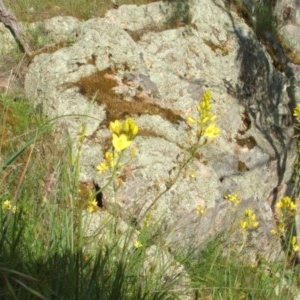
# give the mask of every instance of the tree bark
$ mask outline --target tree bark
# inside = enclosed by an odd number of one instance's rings
[[[6,8],[2,0],[0,0],[0,20],[5,26],[9,28],[13,35],[16,40],[26,54],[30,57],[32,53],[29,46],[25,40],[22,28],[20,27],[14,14],[6,9]]]

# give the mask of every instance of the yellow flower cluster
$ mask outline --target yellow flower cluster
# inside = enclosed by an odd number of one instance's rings
[[[112,134],[112,143],[114,150],[113,152],[105,152],[105,162],[101,163],[97,168],[100,173],[104,172],[109,169],[113,169],[116,165],[122,152],[131,145],[138,132],[138,128],[133,119],[129,118],[124,121],[126,122],[121,122],[118,120],[111,122],[109,127]]]
[[[277,229],[277,230],[274,229],[270,230],[270,233],[275,236],[280,236],[286,232],[286,228],[284,224],[285,223],[280,222],[279,224],[278,222]]]
[[[297,118],[300,117],[300,105],[297,105],[295,109],[294,110],[293,116]]]
[[[120,152],[124,150],[130,146],[133,140],[137,134],[138,132],[138,127],[135,123],[133,119],[129,118],[127,119],[126,119],[124,123],[122,123],[118,120],[115,121],[110,123],[110,129],[112,133],[112,143],[115,150],[115,151]]]
[[[247,209],[245,212],[245,220],[241,221],[240,222],[240,228],[244,231],[250,230],[251,229],[255,229],[259,226],[259,222],[256,220],[256,216],[252,209]]]
[[[16,206],[11,204],[11,202],[12,201],[6,200],[2,203],[2,208],[4,211],[8,211],[13,213],[13,215],[16,211]]]
[[[143,248],[143,245],[139,239],[137,239],[134,243],[134,247],[137,249],[141,248],[142,246]],[[140,235],[140,231],[137,230],[136,233],[138,237]]]
[[[205,211],[205,207],[201,205],[199,205],[196,210],[197,215],[201,215],[199,216],[204,215]]]
[[[88,201],[86,210],[90,213],[93,213],[97,211],[98,207],[97,201],[94,199],[92,200],[90,200]]]
[[[228,194],[224,196],[225,199],[237,206],[241,203],[241,201],[237,193],[233,193],[235,194]]]
[[[106,152],[105,155],[105,162],[104,162],[97,166],[97,169],[99,173],[102,173],[109,169],[113,169],[116,164],[118,160],[119,155],[118,152],[110,153],[112,152]]]
[[[134,244],[134,247],[137,249],[141,248],[143,246],[141,242],[138,240],[136,240]]]
[[[150,227],[150,223],[152,219],[153,218],[151,213],[149,211],[145,217],[144,221],[144,225],[147,229],[148,228]]]
[[[276,207],[277,209],[286,210],[292,212],[294,212],[296,208],[296,206],[293,202],[289,196],[287,196],[283,197],[277,204]]]
[[[217,127],[215,122],[217,117],[216,115],[212,115],[211,110],[211,104],[210,102],[212,97],[210,92],[206,91],[203,96],[202,98],[202,102],[197,106],[198,115],[198,119],[196,120],[190,117],[188,117],[187,121],[190,126],[196,125],[198,127],[197,134],[198,139],[202,136],[209,138],[215,138],[219,136],[220,132],[220,128]]]
[[[297,240],[296,236],[291,236],[292,232],[293,232],[292,227],[293,229],[294,218],[296,210],[296,206],[292,199],[288,196],[284,196],[276,205],[276,215],[275,213],[277,223],[276,230],[274,229],[270,231],[272,235],[276,236],[284,240],[290,240],[290,249],[295,252],[298,252],[300,248],[298,244],[297,245]],[[299,107],[299,111],[300,113],[300,109]]]
[[[288,229],[290,226],[294,219],[296,209],[296,205],[295,204],[289,196],[284,196],[276,205],[276,215],[275,213],[277,220],[277,230],[273,229],[272,231],[271,229],[271,234],[277,236],[283,236],[287,233]]]

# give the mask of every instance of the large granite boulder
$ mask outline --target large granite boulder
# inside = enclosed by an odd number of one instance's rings
[[[82,123],[86,124],[86,139],[83,145],[82,154],[81,181],[86,182],[96,181],[102,187],[106,182],[105,177],[97,173],[96,166],[103,161],[103,153],[110,147],[108,121],[132,116],[140,128],[140,134],[135,140],[137,155],[128,167],[117,192],[112,187],[103,191],[106,207],[121,215],[124,220],[138,222],[149,208],[156,220],[163,220],[165,229],[162,233],[172,248],[185,249],[187,242],[201,249],[211,239],[223,231],[232,231],[247,208],[254,209],[261,225],[250,237],[254,251],[247,251],[253,260],[257,254],[273,259],[277,258],[281,250],[280,243],[273,240],[269,232],[275,225],[272,209],[279,198],[284,195],[292,175],[295,152],[293,141],[293,124],[289,97],[286,91],[290,83],[285,74],[274,68],[272,59],[252,31],[239,16],[227,9],[222,1],[206,0],[195,0],[187,2],[184,12],[188,11],[188,17],[174,23],[177,6],[163,2],[157,2],[142,6],[122,6],[117,10],[109,11],[104,18],[91,19],[81,24],[76,23],[76,32],[73,43],[52,53],[44,53],[35,57],[26,75],[25,86],[27,97],[51,119],[61,116],[56,122],[58,129],[67,131],[75,142],[78,138]],[[187,146],[188,127],[185,121],[188,116],[195,116],[197,112],[195,108],[207,89],[213,93],[212,110],[218,117],[217,122],[221,129],[221,135],[216,141],[209,143],[202,148],[200,156],[195,158],[180,174],[176,182],[170,187],[174,175],[179,171]],[[238,193],[244,203],[233,214],[231,205],[223,197],[229,193]],[[197,214],[198,207],[205,207],[206,212],[202,215]],[[237,236],[232,233],[232,242],[238,242]]]

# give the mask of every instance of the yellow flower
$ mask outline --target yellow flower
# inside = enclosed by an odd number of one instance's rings
[[[217,117],[218,116],[215,115],[211,116],[209,121],[211,122],[215,122],[217,118]]]
[[[296,206],[293,202],[290,197],[286,196],[284,197],[277,203],[276,207],[279,209],[286,209],[291,211],[295,211],[296,207]]]
[[[204,111],[209,111],[211,108],[210,101],[212,97],[212,96],[211,92],[207,91],[203,94],[201,106]]]
[[[281,222],[277,224],[277,230],[273,229],[274,230],[270,230],[270,232],[271,234],[277,236],[275,235],[279,236],[283,235],[286,231],[286,227],[285,227],[284,223]]]
[[[5,200],[2,204],[2,208],[5,212],[5,210],[14,213],[16,212],[16,206],[14,206],[10,203],[12,202],[8,200]]]
[[[295,109],[294,110],[293,116],[297,118],[300,116],[300,105],[297,105]]]
[[[283,234],[286,230],[286,228],[284,224],[285,223],[279,223],[277,227],[278,228],[278,232],[279,234]]]
[[[248,219],[249,218],[253,219],[253,211],[251,209],[247,209],[246,211],[245,209],[245,215]]]
[[[247,222],[245,221],[240,221],[240,226],[242,230],[246,230],[247,228]]]
[[[108,168],[107,164],[105,163],[101,163],[101,164],[97,166],[97,169],[99,173],[101,173],[105,172]]]
[[[137,135],[138,131],[138,127],[135,123],[133,119],[129,118],[127,119],[126,120],[124,126],[124,130],[126,134],[130,139],[135,137]]]
[[[134,138],[137,134],[139,129],[137,125],[135,123],[133,119],[129,118],[127,119],[126,119],[124,123],[122,123],[118,120],[114,121],[115,122],[110,122],[110,129],[112,133],[118,136],[120,136],[123,134],[125,134],[128,138],[129,140],[133,140]]]
[[[205,212],[205,207],[204,207],[200,205],[199,205],[196,210],[197,214],[199,215],[203,215]]]
[[[224,198],[237,206],[238,205],[242,202],[241,201],[239,198],[237,193],[233,193],[235,194],[228,194],[224,196]]]
[[[2,209],[5,210],[9,210],[7,211],[11,210],[12,206],[10,201],[9,200],[5,200],[2,205]]]
[[[113,122],[110,122],[110,126],[109,126],[112,133],[119,135],[121,133],[122,129],[122,125],[120,121],[118,120],[117,120]]]
[[[215,138],[219,136],[220,132],[220,128],[216,126],[215,120],[216,122],[217,117],[216,115],[212,115],[211,110],[211,102],[210,104],[211,97],[211,93],[207,91],[203,94],[202,100],[200,104],[196,106],[196,108],[198,112],[198,117],[199,118],[195,119],[189,116],[187,119],[187,122],[190,127],[194,127],[192,126],[194,125],[198,126],[195,132],[197,137],[200,138],[203,136],[209,138]]]
[[[151,220],[152,220],[152,214],[150,213],[148,213],[145,218],[144,221],[144,226],[147,228],[149,228]]]
[[[5,210],[10,210],[11,208],[11,204],[9,200],[5,200],[2,204],[2,209]]]
[[[295,252],[299,251],[299,247],[297,243],[297,239],[296,236],[293,236],[291,242],[294,253]]]
[[[289,209],[293,211],[297,210],[296,209],[296,205],[292,202],[290,202]]]
[[[196,179],[197,178],[196,171],[192,170],[189,174],[189,177],[192,179]]]
[[[105,155],[106,162],[109,167],[113,168],[116,164],[116,162],[118,158],[118,154],[116,153],[106,152]]]
[[[105,162],[104,162],[97,166],[97,169],[99,173],[102,173],[106,171],[110,168],[112,168],[116,165],[119,154],[117,153],[106,152],[105,155]]]
[[[196,124],[196,119],[195,121],[192,117],[188,117],[187,119],[187,123],[190,125],[192,125]]]
[[[16,206],[12,206],[11,211],[14,215],[15,214],[17,209]]]
[[[141,248],[143,246],[141,242],[138,240],[136,240],[134,244],[134,247],[137,249]]]
[[[112,142],[113,146],[116,151],[121,151],[127,148],[131,145],[132,141],[128,139],[128,137],[124,134],[120,134],[122,135],[118,136],[115,134],[113,134],[113,137]]]
[[[87,209],[86,209],[89,213],[93,213],[97,211],[98,207],[97,202],[94,198],[93,200],[89,200],[88,202]]]
[[[199,126],[200,124],[202,125],[206,123],[214,123],[217,117],[216,115],[211,116],[210,113],[211,112],[204,114],[203,119],[199,121]]]
[[[220,132],[220,128],[217,127],[215,123],[211,123],[205,130],[204,135],[205,136],[209,138],[215,138],[219,136]]]
[[[246,219],[242,221],[240,221],[240,226],[243,231],[246,231],[250,229],[255,229],[259,226],[259,222],[256,220],[256,216],[252,209],[248,209],[245,211],[245,215]]]

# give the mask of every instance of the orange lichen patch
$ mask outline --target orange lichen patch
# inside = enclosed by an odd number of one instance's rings
[[[133,99],[133,101],[127,101],[115,93],[113,89],[118,86],[118,84],[114,77],[113,71],[109,68],[98,72],[97,72],[89,76],[81,78],[80,80],[74,83],[65,84],[64,86],[68,88],[73,87],[78,87],[80,93],[88,98],[88,99],[96,101],[99,105],[105,105],[107,114],[106,118],[107,126],[111,120],[112,121],[119,119],[124,119],[129,116],[141,115],[145,114],[152,115],[159,115],[173,124],[177,124],[184,119],[183,118],[168,108],[164,108],[154,103],[141,101],[138,99]]]
[[[242,161],[239,160],[238,163],[238,171],[240,172],[244,172],[249,171],[249,169],[246,164]]]
[[[300,56],[296,53],[287,47],[284,47],[284,51],[286,55],[293,64],[300,65]]]
[[[208,40],[204,40],[204,42],[214,53],[219,54],[223,56],[227,56],[230,52],[232,50],[229,45],[229,42],[226,41],[222,43],[213,43],[212,41]]]
[[[251,120],[249,115],[246,111],[244,112],[243,112],[241,116],[242,124],[242,128],[238,131],[240,135],[244,135],[251,127]]]
[[[238,138],[236,139],[236,143],[241,147],[246,148],[250,150],[254,148],[257,144],[257,143],[254,137],[252,136],[251,136],[247,138]]]
[[[79,92],[83,95],[90,99],[94,98],[96,94],[96,101],[100,104],[107,104],[111,101],[115,101],[118,96],[114,93],[113,88],[118,86],[117,81],[113,77],[113,72],[110,68],[103,70],[97,72],[89,76],[84,77],[75,83],[71,83],[70,86],[76,86],[79,88]]]

